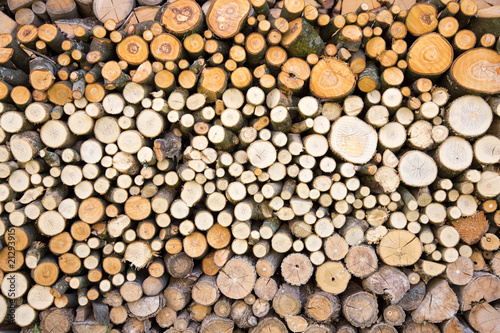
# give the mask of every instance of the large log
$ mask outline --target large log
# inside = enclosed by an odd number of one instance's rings
[[[427,285],[427,293],[417,309],[412,312],[412,317],[414,321],[421,322],[425,320],[429,322],[440,322],[444,320],[449,319],[458,311],[459,305],[455,294],[446,281],[439,279],[434,279]],[[434,310],[439,308],[439,311]]]
[[[332,126],[330,131],[329,142],[330,147],[334,153],[349,162],[357,164],[363,164],[369,161],[374,155],[376,150],[377,138],[376,133],[372,127],[355,117],[349,116],[345,116],[338,119]]]
[[[323,58],[311,69],[310,88],[312,94],[319,98],[330,100],[338,100],[350,94],[354,89],[356,85],[356,80],[354,74],[350,68],[343,62],[337,59],[331,58]]]
[[[207,25],[219,38],[230,38],[235,36],[241,29],[251,8],[251,3],[247,0],[233,2],[224,0],[218,0],[211,3],[207,13]]]
[[[497,94],[500,90],[500,86],[498,83],[498,73],[489,69],[497,67],[500,62],[500,57],[498,53],[488,49],[481,48],[472,49],[462,54],[456,58],[451,67],[448,74],[443,82],[449,93],[455,96],[466,93],[481,94]],[[485,66],[483,70],[471,70],[478,66]]]

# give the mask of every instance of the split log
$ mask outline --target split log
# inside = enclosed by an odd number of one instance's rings
[[[458,311],[459,304],[455,294],[446,281],[439,279],[434,279],[427,285],[427,293],[417,309],[412,312],[412,318],[417,322],[421,322],[425,320],[431,322],[440,322],[444,320],[449,319]],[[438,311],[433,309],[441,309]]]
[[[458,300],[460,303],[460,310],[465,311],[472,309],[472,303],[483,299],[489,302],[493,301],[499,298],[498,291],[498,284],[499,280],[496,276],[489,274],[480,272],[476,272],[473,277],[470,283],[464,286],[459,287],[457,294]],[[489,286],[490,286],[487,292],[482,290],[482,286],[487,284]]]
[[[483,212],[479,212],[472,216],[461,218],[453,222],[453,226],[458,232],[462,241],[469,245],[477,243],[487,231],[489,225],[487,220]]]

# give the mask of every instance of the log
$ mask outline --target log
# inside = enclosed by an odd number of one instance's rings
[[[93,12],[96,17],[99,21],[103,23],[107,20],[114,20],[118,24],[122,23],[128,16],[135,6],[135,1],[133,0],[127,1],[119,6],[111,1],[105,0],[100,0],[92,3]]]
[[[74,0],[58,1],[51,0],[46,2],[46,11],[52,21],[55,21],[59,19],[65,19],[78,18],[79,16],[77,6]]]
[[[351,275],[346,269],[342,263],[330,261],[331,262],[326,262],[319,266],[315,274],[316,281],[319,287],[324,291],[329,292],[336,295],[342,293],[347,288]]]
[[[419,37],[410,48],[407,55],[408,68],[413,78],[425,76],[431,79],[436,78],[443,74],[451,65],[453,61],[453,50],[451,46],[444,37],[436,33],[433,33]],[[424,70],[426,62],[433,62],[436,64],[432,71],[428,71]],[[435,62],[438,58],[440,62]]]
[[[484,299],[488,302],[496,300],[499,296],[497,291],[498,279],[496,276],[486,273],[475,273],[470,283],[465,286],[459,287],[457,294],[458,300],[460,304],[460,310],[465,311],[472,309],[472,303],[479,299]],[[491,286],[487,293],[481,290],[486,283]]]
[[[418,151],[410,151],[401,156],[398,168],[402,182],[410,186],[420,187],[429,185],[436,179],[438,170],[436,163],[425,153]]]
[[[292,285],[299,286],[305,284],[311,277],[313,272],[313,268],[311,262],[305,255],[301,254],[291,254],[283,259],[281,266],[281,274],[284,278],[286,282]]]
[[[351,325],[362,328],[367,327],[374,323],[377,317],[378,311],[378,306],[376,302],[376,298],[373,294],[364,291],[358,286],[353,284],[341,297],[342,307],[342,312],[344,316]],[[366,305],[362,308],[360,306],[360,304]]]
[[[206,14],[207,26],[219,37],[225,39],[233,37],[238,33],[239,33],[242,26],[251,9],[251,5],[249,1],[243,1],[234,3],[223,0],[217,0],[212,3]]]
[[[179,38],[188,32],[195,34],[201,32],[204,26],[204,16],[199,5],[193,1],[184,1],[179,3],[173,3],[168,5],[162,15],[161,21],[168,31]]]
[[[193,300],[202,305],[209,306],[213,305],[218,300],[219,296],[219,289],[218,289],[215,276],[202,276],[196,283],[193,288],[192,294]]]
[[[290,26],[288,31],[284,35],[281,44],[292,57],[304,57],[310,54],[317,54],[323,49],[323,42],[320,36],[315,32],[313,28],[308,22],[301,18],[297,18],[289,23]]]
[[[301,292],[299,288],[286,284],[282,284],[275,297],[273,301],[273,308],[276,312],[276,313],[282,317],[285,317],[291,315],[295,315],[299,313],[301,308],[302,303],[306,300],[303,291]]]
[[[217,284],[221,292],[227,297],[233,299],[241,299],[247,296],[251,291],[255,283],[256,277],[255,268],[250,263],[249,259],[245,257],[236,257],[229,260],[217,276]],[[245,275],[241,275],[241,272],[245,272]]]
[[[150,47],[151,53],[156,60],[165,62],[168,61],[176,61],[180,56],[182,51],[182,47],[180,42],[175,36],[165,33],[155,36],[151,42]]]
[[[75,318],[73,311],[68,309],[64,309],[50,308],[50,309],[43,311],[40,315],[41,320],[40,325],[40,330],[52,330],[60,332],[69,332],[71,329],[71,324]]]
[[[417,309],[412,312],[412,317],[416,322],[420,322],[424,320],[431,322],[440,322],[444,320],[449,319],[458,311],[459,305],[455,294],[446,281],[439,279],[434,279],[428,284],[427,293]],[[434,311],[433,308],[440,308],[439,312]]]
[[[499,319],[499,314],[497,310],[488,303],[482,303],[474,306],[470,312],[466,316],[467,320],[471,326],[475,329],[479,331],[483,331],[494,330]]]
[[[304,306],[307,316],[319,322],[323,322],[328,323],[338,318],[341,309],[340,304],[338,297],[322,291],[318,291],[308,296],[307,300]]]
[[[206,95],[207,99],[207,103],[213,103],[217,99],[221,97],[223,92],[226,88],[228,78],[226,72],[222,69],[217,67],[211,68],[206,67],[203,70],[200,77],[198,85],[198,92]]]
[[[468,168],[472,162],[473,158],[473,151],[471,146],[466,140],[459,137],[450,136],[438,147],[436,159],[439,165],[441,175],[443,176],[447,175],[451,176],[455,175]],[[445,157],[445,151],[447,152]]]
[[[193,285],[192,281],[185,279],[171,279],[169,284],[163,292],[165,296],[166,300],[166,305],[175,311],[179,311],[187,305],[191,298],[191,289]]]
[[[422,252],[422,245],[419,239],[409,232],[402,230],[394,230],[387,233],[381,240],[377,249],[378,253],[382,260],[387,264],[395,266],[406,266],[414,264],[419,258]]]
[[[485,74],[480,72],[465,80],[464,71],[474,66],[479,62],[483,62],[493,66],[500,61],[500,58],[496,58],[497,54],[488,49],[480,48],[478,49],[473,49],[465,52],[455,59],[445,80],[446,84],[445,86],[450,94],[456,95],[462,93],[486,94],[491,93],[496,93],[500,88],[495,83],[495,74],[493,74],[491,81],[487,78],[483,80]]]
[[[139,65],[146,61],[149,55],[149,51],[148,44],[139,36],[135,35],[133,36],[129,36],[124,39],[119,43],[117,47],[116,52],[119,58],[133,65]]]
[[[467,138],[479,136],[485,132],[485,128],[487,128],[491,125],[492,117],[491,109],[487,103],[481,98],[474,96],[464,96],[458,99],[461,104],[452,103],[447,113],[448,120],[450,128],[459,135]],[[478,112],[479,118],[474,117],[474,120],[468,120],[466,115],[469,109],[474,104],[474,112]],[[469,123],[467,130],[456,123],[454,119],[459,119],[462,123],[466,122]],[[463,105],[460,108],[459,105]]]
[[[221,331],[222,332],[232,332],[234,327],[234,323],[232,320],[225,318],[218,317],[217,315],[213,314],[206,317],[201,324],[201,332],[208,333]]]
[[[411,7],[408,11],[405,22],[409,32],[415,36],[420,36],[435,30],[438,24],[437,15],[437,11],[435,7],[431,4],[416,4]]]
[[[351,69],[346,64],[339,60],[331,58],[322,59],[312,68],[309,88],[312,94],[316,97],[331,100],[338,100],[350,94],[355,87],[356,81]]]
[[[345,258],[346,266],[350,273],[355,276],[360,278],[364,278],[370,275],[376,271],[378,266],[377,261],[377,257],[375,251],[372,247],[359,245],[352,247]]]
[[[499,28],[495,19],[499,17],[499,9],[498,5],[478,10],[476,15],[472,17],[468,27],[470,29],[478,36],[482,36],[487,33],[491,33],[497,37],[498,37],[500,33],[498,32]]]
[[[373,156],[376,150],[376,144],[377,142],[376,133],[371,126],[356,118],[351,116],[345,116],[338,119],[332,126],[329,138],[329,145],[333,152],[346,161],[356,164],[363,164],[369,161]]]

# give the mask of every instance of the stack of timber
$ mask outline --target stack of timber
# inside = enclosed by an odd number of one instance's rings
[[[393,5],[378,2],[290,0],[137,1],[77,0],[7,0],[13,19],[5,12],[0,37],[0,326],[7,331],[66,333],[219,332],[393,333],[434,332],[500,332],[500,7],[473,0],[396,1]]]

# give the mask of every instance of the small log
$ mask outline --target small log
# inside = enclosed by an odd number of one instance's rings
[[[405,313],[403,309],[398,305],[389,305],[384,309],[383,313],[384,321],[388,324],[395,326],[400,326],[404,323],[405,319]]]

